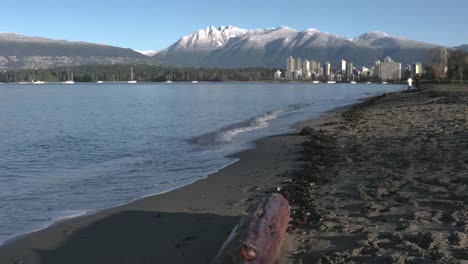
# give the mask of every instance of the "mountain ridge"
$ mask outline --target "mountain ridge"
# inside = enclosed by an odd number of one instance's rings
[[[230,25],[218,27],[211,26],[200,29],[179,38],[176,42],[164,49],[157,52],[152,50],[144,51],[118,47],[106,44],[45,38],[37,36],[29,36],[11,32],[0,32],[0,70],[48,68],[67,66],[76,66],[88,64],[151,64],[167,66],[240,68],[247,67],[285,68],[286,59],[290,56],[323,62],[329,62],[336,66],[342,58],[359,66],[371,66],[377,59],[381,60],[388,55],[397,61],[407,64],[418,61],[424,63],[431,49],[442,46],[421,41],[390,35],[381,31],[369,31],[351,39],[338,35],[321,31],[315,28],[310,28],[303,30],[298,30],[285,26],[262,29],[244,29]],[[468,45],[464,44],[457,47],[449,48],[468,50]]]
[[[170,65],[205,67],[271,67],[280,68],[284,66],[287,57],[292,56],[324,62],[328,61],[336,64],[341,59],[353,62],[357,65],[372,65],[375,60],[390,56],[396,60],[405,63],[416,61],[424,62],[429,50],[441,46],[422,41],[412,40],[397,36],[393,36],[381,31],[369,31],[351,39],[337,35],[320,31],[314,28],[303,30],[298,30],[283,26],[275,28],[246,30],[232,26],[220,27],[209,26],[184,36],[167,48],[154,55],[153,59],[163,64]],[[228,33],[225,29],[234,30],[236,34],[232,38],[223,39],[218,36]],[[186,46],[182,45],[191,39],[195,39],[198,41]]]
[[[105,44],[92,43],[83,41],[60,40],[34,36],[29,36],[16,33],[6,32],[8,33],[0,33],[0,70],[33,69],[51,68],[65,66],[76,66],[88,64],[105,64],[128,63],[148,63],[149,57],[127,48],[117,47]]]

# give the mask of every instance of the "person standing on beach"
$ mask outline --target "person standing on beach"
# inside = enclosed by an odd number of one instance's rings
[[[415,87],[418,91],[420,88],[420,78],[419,74],[416,74],[415,79]]]
[[[407,81],[408,82],[408,86],[407,91],[411,90],[412,88],[412,81],[413,81],[411,77],[409,77]]]

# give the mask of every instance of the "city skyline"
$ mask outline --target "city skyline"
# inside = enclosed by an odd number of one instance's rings
[[[192,32],[210,26],[233,25],[240,28],[250,29],[286,26],[300,30],[312,28],[350,38],[354,38],[363,33],[371,31],[382,31],[389,34],[450,47],[468,43],[468,30],[463,24],[455,21],[464,21],[464,10],[468,10],[468,3],[454,0],[445,1],[443,6],[432,6],[421,0],[415,0],[409,6],[406,1],[398,0],[391,3],[370,3],[366,1],[336,1],[332,4],[325,5],[322,1],[296,1],[290,5],[286,5],[281,1],[262,1],[238,3],[223,3],[215,1],[177,1],[157,3],[147,0],[135,0],[130,4],[124,0],[94,2],[90,0],[83,0],[78,4],[74,2],[50,0],[37,1],[27,0],[21,1],[5,0],[2,6],[2,15],[0,19],[0,32],[12,32],[34,36],[101,43],[140,50],[161,50],[176,42],[179,38]]]
[[[319,80],[326,81],[351,81],[355,84],[355,75],[359,79],[369,81],[374,78],[385,82],[389,80],[398,81],[405,77],[413,77],[424,73],[423,67],[420,62],[413,62],[402,69],[402,63],[394,61],[390,56],[386,56],[383,61],[377,59],[373,65],[367,65],[359,67],[355,67],[352,61],[340,60],[339,64],[335,67],[329,62],[322,63],[319,61],[311,60],[298,57],[289,56],[286,60],[285,68],[282,70],[279,69],[274,72],[274,80],[294,80],[315,81]],[[448,72],[445,69],[445,74]]]

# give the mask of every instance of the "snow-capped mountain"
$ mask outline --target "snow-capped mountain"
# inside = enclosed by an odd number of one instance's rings
[[[363,34],[353,39],[348,39],[344,37],[320,31],[316,29],[308,29],[300,31],[286,27],[250,30],[242,29],[232,26],[216,28],[212,26],[194,32],[182,38],[174,44],[152,57],[159,63],[173,65],[208,67],[283,67],[287,57],[292,56],[324,62],[336,63],[342,59],[352,62],[356,65],[372,65],[375,60],[390,56],[396,60],[405,63],[410,63],[414,61],[424,61],[428,51],[438,46],[436,45],[389,35],[383,32],[374,31]]]
[[[388,37],[390,36],[387,33],[379,31],[371,31],[366,33],[365,33],[352,40],[354,42],[356,42],[370,44],[376,40]]]
[[[201,29],[183,37],[168,48],[160,52],[153,57],[158,61],[168,61],[172,65],[189,65],[196,66],[213,51],[225,47],[230,42],[245,35],[249,31],[231,26],[216,28],[211,26],[204,29]]]

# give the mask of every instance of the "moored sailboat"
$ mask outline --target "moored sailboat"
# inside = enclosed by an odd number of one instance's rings
[[[129,84],[133,84],[138,83],[136,82],[138,81],[134,80],[133,71],[133,67],[131,67],[131,76],[129,81],[128,82]]]
[[[70,76],[70,71],[68,67],[67,72],[67,79],[68,77],[67,81],[61,83],[68,84],[74,84],[75,82],[73,80],[73,73],[72,71]]]

